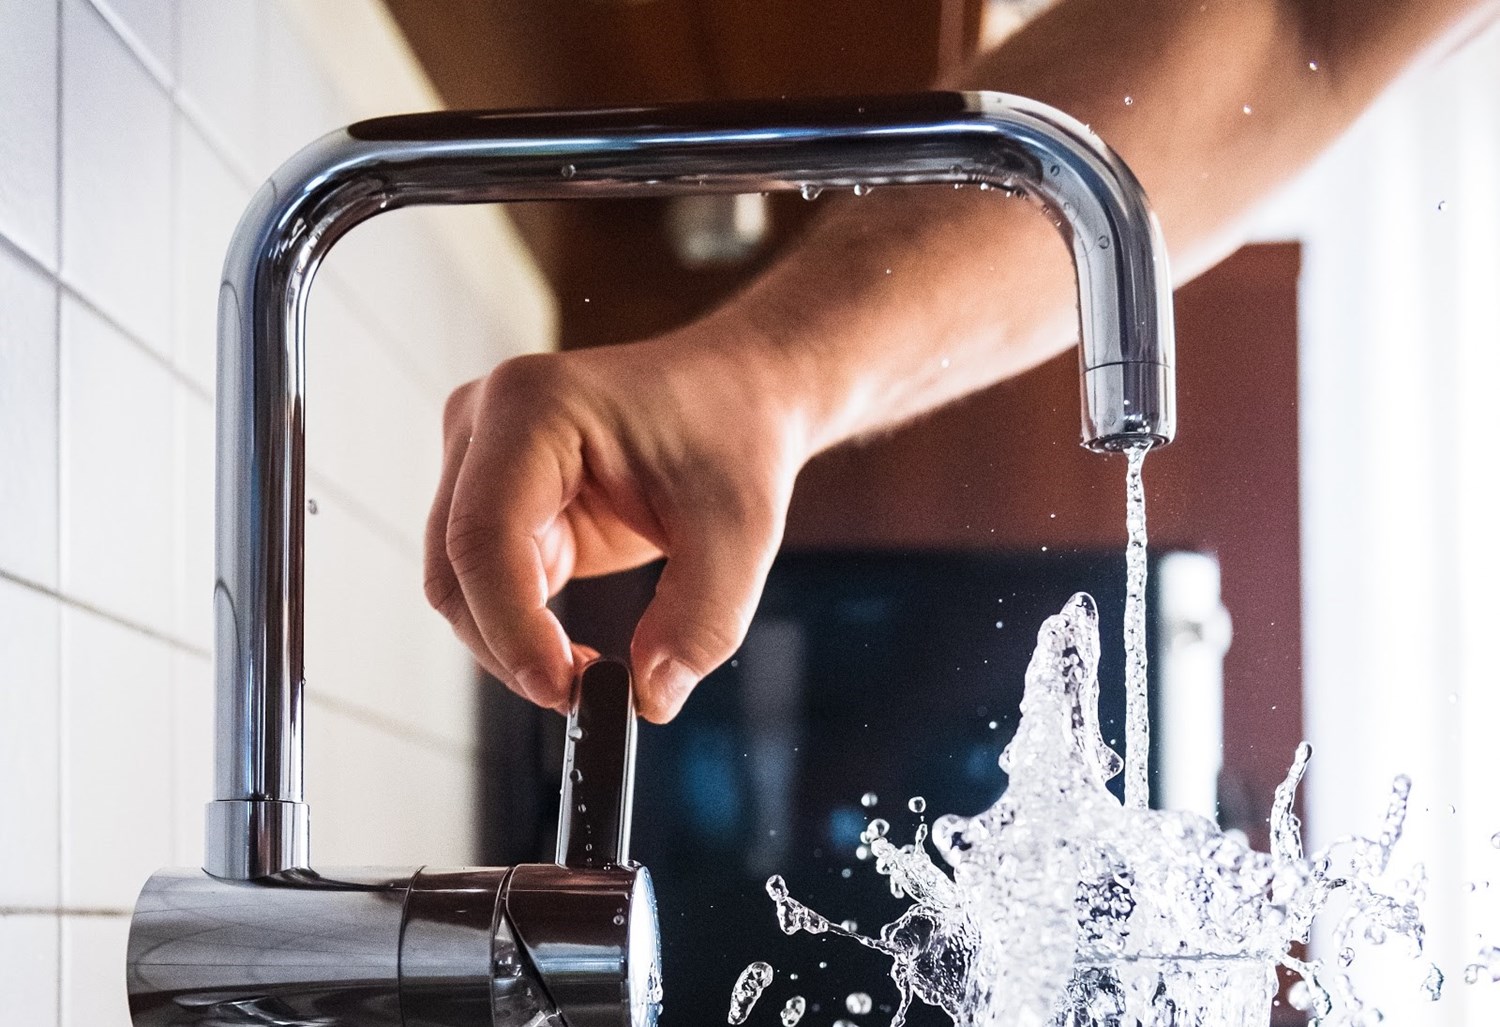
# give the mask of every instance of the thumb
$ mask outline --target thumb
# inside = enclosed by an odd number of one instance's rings
[[[654,597],[638,624],[631,647],[638,709],[650,721],[663,724],[676,716],[696,683],[731,656],[742,643],[761,594],[771,562],[780,543],[782,517],[774,515],[704,518],[682,539],[673,539]]]

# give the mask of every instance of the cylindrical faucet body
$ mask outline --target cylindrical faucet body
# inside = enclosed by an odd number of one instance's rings
[[[674,106],[577,112],[437,113],[376,119],[329,135],[296,155],[256,194],[233,239],[221,288],[218,410],[216,645],[217,713],[216,802],[209,805],[205,869],[219,877],[245,879],[307,866],[307,820],[302,777],[304,429],[304,315],[309,284],[322,257],[341,235],[368,217],[399,206],[921,184],[980,185],[1027,196],[1045,207],[1072,248],[1079,288],[1084,445],[1100,450],[1170,442],[1174,432],[1172,307],[1164,247],[1141,188],[1126,166],[1084,125],[1042,104],[994,93],[934,93],[906,97]]]
[[[255,1027],[261,1025],[400,1027],[651,1027],[659,997],[656,962],[656,909],[649,874],[641,867],[616,865],[591,869],[525,864],[514,868],[352,868],[289,872],[251,881],[222,880],[197,869],[165,869],[152,876],[137,903],[127,954],[127,987],[134,1027]]]

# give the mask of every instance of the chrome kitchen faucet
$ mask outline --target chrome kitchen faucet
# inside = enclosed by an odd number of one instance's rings
[[[626,667],[602,660],[581,673],[570,726],[557,863],[486,869],[311,869],[303,777],[304,322],[308,290],[320,261],[342,234],[371,216],[402,206],[932,184],[989,186],[1045,205],[1074,255],[1080,310],[1083,444],[1098,451],[1168,443],[1174,435],[1173,309],[1164,247],[1141,188],[1127,167],[1086,126],[1042,104],[996,93],[931,93],[859,99],[701,104],[581,111],[430,113],[374,119],[327,135],[291,158],[254,197],[232,240],[219,297],[215,629],[216,723],[215,800],[208,805],[204,867],[159,871],[145,886],[133,920],[127,961],[131,1010],[137,1027],[265,1025],[339,1027],[643,1027],[655,1021],[660,995],[656,914],[648,873],[626,858],[635,722]]]

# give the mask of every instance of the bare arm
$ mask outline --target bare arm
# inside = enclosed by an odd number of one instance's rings
[[[889,190],[839,203],[796,248],[740,295],[694,325],[640,344],[512,360],[455,393],[445,418],[445,472],[428,526],[427,592],[482,664],[522,694],[548,707],[564,705],[574,650],[544,602],[571,577],[621,570],[665,553],[668,565],[631,646],[641,710],[653,720],[671,719],[698,680],[729,656],[742,640],[778,544],[795,474],[815,452],[899,422],[1033,366],[1071,345],[1076,337],[1075,287],[1066,254],[1051,225],[1030,207],[977,191]],[[1411,61],[1472,19],[1495,16],[1498,0],[1065,0],[950,85],[1015,92],[1052,104],[1091,124],[1134,168],[1157,209],[1179,281],[1202,270],[1233,246],[1235,226],[1256,202],[1311,160]]]

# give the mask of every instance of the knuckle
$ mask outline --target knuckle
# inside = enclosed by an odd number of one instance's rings
[[[535,353],[516,356],[497,365],[486,378],[484,384],[484,404],[499,403],[511,410],[518,405],[544,401],[556,392],[562,383],[564,360],[560,354]]]
[[[488,520],[480,517],[458,515],[450,519],[444,541],[446,555],[456,575],[463,576],[479,568],[488,562],[497,542],[496,530]]]
[[[450,433],[454,433],[461,428],[465,428],[472,415],[472,403],[478,382],[469,382],[453,390],[446,399],[442,415],[444,428]]]
[[[462,591],[457,579],[450,571],[446,570],[429,572],[424,581],[424,594],[430,606],[450,622],[455,620],[462,600]]]

